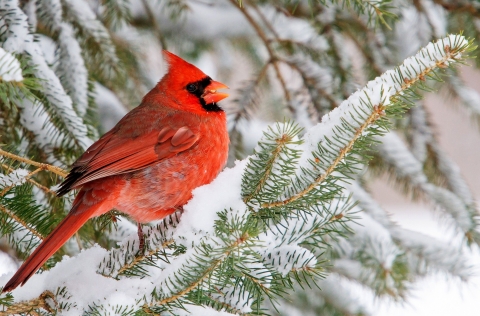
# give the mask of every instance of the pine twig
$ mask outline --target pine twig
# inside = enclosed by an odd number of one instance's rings
[[[119,275],[125,271],[133,267],[138,264],[142,260],[159,252],[159,249],[153,249],[155,250],[151,250],[145,254],[143,254],[136,256],[134,260],[131,262],[123,266],[118,270],[117,275]],[[173,240],[167,240],[160,246],[162,250],[174,242]]]
[[[142,0],[142,3],[149,19],[152,24],[154,32],[156,35],[162,47],[162,49],[167,49],[167,45],[159,24],[150,6],[146,0]]]
[[[276,140],[277,144],[278,144],[275,150],[272,154],[268,162],[267,166],[267,170],[266,170],[264,175],[260,180],[256,187],[252,192],[252,193],[244,198],[244,202],[247,203],[255,196],[259,193],[265,183],[268,179],[271,173],[274,164],[278,157],[282,151],[283,148],[291,139],[288,135],[284,134],[281,138]]]
[[[26,180],[39,188],[46,193],[52,194],[56,194],[56,192],[52,190],[47,187],[42,185],[34,180],[30,178],[27,178]],[[15,169],[5,164],[1,163],[0,166],[9,172],[9,173],[14,171]],[[41,168],[40,170],[42,170]]]
[[[12,185],[5,187],[0,193],[0,197],[4,196],[10,189],[16,186],[16,184],[12,184]],[[34,175],[39,172],[43,170],[42,168],[38,168],[28,174],[23,178],[28,179],[29,179]]]
[[[32,315],[36,314],[41,315],[41,313],[32,312],[34,309],[38,309],[42,308],[51,313],[52,311],[49,304],[47,303],[47,299],[53,300],[54,304],[58,305],[57,301],[55,300],[55,296],[52,292],[47,290],[48,291],[43,292],[39,297],[25,302],[21,302],[10,306],[4,311],[0,311],[0,316],[7,316],[17,314],[22,314],[26,313],[28,315]]]
[[[245,233],[232,244],[231,244],[223,254],[211,263],[210,267],[205,270],[199,278],[183,289],[157,302],[153,301],[149,303],[144,305],[144,308],[148,308],[156,305],[161,306],[167,304],[176,300],[189,293],[199,286],[227,257],[238,247],[243,244],[247,241],[252,237]]]
[[[22,157],[8,152],[1,149],[0,150],[0,156],[3,156],[14,160],[32,165],[37,167],[41,169],[42,170],[47,170],[60,176],[64,178],[67,176],[68,172],[61,168],[51,165],[43,163],[41,163]]]
[[[376,121],[381,117],[385,115],[384,111],[386,107],[382,104],[378,104],[380,105],[375,106],[374,110],[364,123],[358,129],[352,138],[349,142],[339,153],[337,157],[334,161],[325,172],[318,177],[306,188],[289,198],[284,200],[271,203],[264,203],[261,207],[267,208],[276,207],[288,204],[297,200],[301,198],[308,193],[313,190],[316,186],[322,182],[335,170],[337,166],[345,157],[351,150],[353,146],[356,141],[362,134],[365,130],[368,127]]]
[[[36,230],[31,227],[24,221],[15,214],[9,210],[5,207],[1,205],[0,206],[0,211],[4,212],[5,213],[11,218],[17,222],[21,225],[31,233],[37,237],[41,240],[45,239],[43,238],[45,237]]]

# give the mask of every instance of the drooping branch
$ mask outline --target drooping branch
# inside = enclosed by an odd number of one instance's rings
[[[451,43],[451,39],[447,38],[437,42],[430,51],[425,49],[417,54],[416,58],[431,58],[435,63],[429,67],[423,62],[419,64],[420,70],[418,71],[410,65],[410,61],[400,67],[404,67],[404,72],[400,74],[397,78],[390,74],[384,79],[392,81],[393,86],[388,88],[395,90],[390,95],[388,102],[395,102],[397,98],[418,81],[424,81],[426,76],[430,75],[436,68],[446,68],[450,62],[455,61],[460,58],[462,53],[469,48],[469,45],[465,45],[466,40],[460,41],[463,45],[453,48],[450,45],[454,45],[459,43]],[[380,118],[384,115],[385,106],[382,104],[373,104],[371,113],[358,128],[347,143],[341,148],[336,157],[326,169],[325,172],[316,177],[308,186],[286,199],[270,203],[264,203],[261,207],[268,208],[282,206],[293,202],[303,197],[314,189],[336,170],[338,166],[352,149],[355,142],[364,132]],[[437,54],[439,49],[443,49],[443,56],[440,58],[432,54]],[[443,42],[449,40],[450,46]],[[397,81],[403,79],[403,83]],[[458,41],[458,37],[453,40]]]

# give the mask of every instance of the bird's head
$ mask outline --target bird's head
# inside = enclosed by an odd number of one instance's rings
[[[229,94],[218,92],[221,89],[229,89],[226,85],[213,80],[196,67],[170,52],[164,50],[163,53],[166,61],[169,65],[169,69],[167,73],[157,85],[157,92],[168,96],[173,102],[167,106],[182,110],[202,114],[214,112],[223,112],[223,110],[217,103],[227,97]]]

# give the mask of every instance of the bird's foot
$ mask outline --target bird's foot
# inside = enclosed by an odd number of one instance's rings
[[[139,251],[142,255],[145,251],[145,238],[142,227],[141,223],[138,223],[138,228],[139,246]]]
[[[184,211],[183,206],[184,205],[175,207],[175,211],[179,211],[182,215]]]

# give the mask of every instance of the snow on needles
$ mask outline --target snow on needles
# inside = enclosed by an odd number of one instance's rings
[[[468,41],[462,35],[451,35],[434,43],[430,43],[415,55],[404,60],[402,64],[394,70],[389,70],[380,76],[371,81],[362,89],[358,90],[336,108],[322,118],[321,122],[309,130],[304,137],[304,153],[301,158],[301,166],[309,167],[308,161],[313,159],[312,152],[317,151],[319,143],[334,139],[343,123],[346,122],[351,128],[341,130],[342,138],[345,142],[341,144],[338,139],[330,145],[334,148],[341,149],[350,141],[358,129],[372,113],[374,107],[379,105],[388,106],[390,102],[390,97],[403,92],[409,82],[417,79],[424,72],[440,64],[447,65],[456,58],[461,58],[460,52],[452,53],[454,50],[468,45]],[[320,168],[327,168],[333,160],[337,157],[336,153],[328,153],[322,157]]]
[[[0,14],[4,20],[7,26],[6,37],[3,47],[6,51],[29,54],[29,63],[33,66],[35,76],[41,79],[40,83],[46,92],[45,97],[54,107],[55,111],[65,124],[68,131],[76,140],[82,148],[86,149],[92,144],[92,140],[87,137],[87,128],[83,122],[82,118],[77,115],[73,108],[72,100],[66,92],[52,69],[48,66],[43,53],[38,43],[34,40],[34,36],[29,31],[29,26],[28,19],[24,12],[19,8],[17,0],[0,1]]]
[[[0,48],[0,80],[9,82],[10,81],[19,82],[23,81],[22,70],[19,61],[11,54],[5,51],[4,49]]]
[[[23,184],[26,180],[26,178],[25,178],[29,173],[29,171],[25,169],[16,169],[9,174],[7,175],[0,174],[0,189],[2,189],[8,187],[15,186]]]

